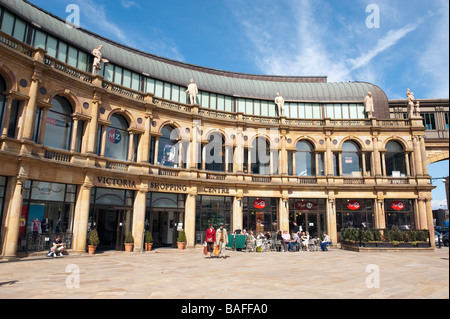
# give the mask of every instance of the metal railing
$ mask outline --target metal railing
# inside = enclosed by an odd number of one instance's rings
[[[23,253],[37,252],[41,252],[50,251],[51,246],[53,241],[58,235],[61,236],[62,241],[66,244],[66,249],[72,249],[73,237],[73,233],[54,233],[50,234],[40,233],[27,233],[19,236],[17,251]]]

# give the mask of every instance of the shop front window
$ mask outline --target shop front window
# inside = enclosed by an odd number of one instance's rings
[[[107,130],[107,135],[105,143],[105,157],[109,158],[123,161],[127,161],[128,157],[129,143],[129,134],[128,130],[129,126],[127,120],[122,116],[118,114],[113,114],[110,120],[111,124]]]
[[[230,235],[232,232],[232,209],[233,199],[232,197],[212,196],[197,196],[196,211],[196,243],[200,244],[204,242],[206,231],[211,223],[214,225],[215,229],[219,228],[220,223],[224,223],[224,226]]]
[[[248,231],[252,231],[257,234],[262,233],[266,233],[268,232],[273,233],[277,232],[278,228],[278,199],[274,198],[244,198],[243,217],[243,227]]]
[[[48,111],[45,126],[44,145],[50,147],[63,150],[69,150],[70,146],[72,131],[73,124],[73,120],[71,116],[72,112],[72,108],[68,100],[60,96],[56,96],[52,101],[53,107]]]
[[[402,200],[386,200],[385,205],[386,225],[387,229],[391,229],[395,227],[399,228],[401,230],[412,230],[414,227],[414,206],[411,200],[400,199]]]
[[[218,133],[214,133],[209,136],[208,141],[209,142],[205,147],[205,166],[207,171],[221,172],[225,172],[225,142],[222,134]]]
[[[386,149],[385,159],[386,163],[386,172],[387,176],[398,177],[405,177],[407,173],[406,167],[405,154],[402,146],[398,142],[394,141],[387,142]]]
[[[374,224],[374,219],[373,200],[359,199],[355,200],[349,199],[337,199],[336,202],[337,228],[337,231],[340,232],[344,228],[373,228]]]
[[[295,231],[308,232],[312,238],[319,238],[326,230],[326,199],[289,199],[289,209],[290,231]]]
[[[22,212],[20,219],[19,240],[18,251],[40,251],[48,249],[51,242],[57,234],[62,236],[67,245],[71,246],[77,188],[75,185],[70,185],[37,181],[26,181],[24,189],[24,196]]]
[[[159,140],[158,153],[158,164],[164,166],[176,168],[178,167],[179,151],[178,135],[178,130],[170,126],[166,126],[162,128],[161,134],[162,134]]]
[[[305,141],[301,141],[297,143],[297,150],[295,156],[296,172],[296,176],[316,176],[316,165],[315,160],[314,147],[309,142]]]
[[[362,171],[362,155],[360,147],[354,141],[348,141],[343,144],[342,149],[342,172],[343,176],[361,177]]]

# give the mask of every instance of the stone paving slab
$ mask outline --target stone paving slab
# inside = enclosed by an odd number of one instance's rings
[[[138,253],[106,252],[91,256],[66,256],[62,258],[31,257],[12,262],[0,262],[0,299],[231,299],[449,299],[449,248],[431,252],[408,252],[358,253],[336,249],[326,252],[308,252],[286,253],[275,252],[253,253],[230,251],[228,259],[205,258],[202,249],[190,249],[183,251],[162,249],[142,254]],[[379,272],[379,288],[367,286],[366,282],[373,283],[374,268]],[[79,272],[79,287],[73,287],[77,277]],[[212,286],[216,293],[210,294]]]

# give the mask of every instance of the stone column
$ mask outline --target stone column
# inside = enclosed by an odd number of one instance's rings
[[[423,167],[423,175],[429,175],[428,166],[428,161],[426,148],[425,143],[425,136],[420,136],[420,141],[421,159]]]
[[[282,196],[279,200],[279,228],[282,232],[286,230],[290,231],[289,226],[289,209],[288,204],[286,204],[289,200],[288,196],[284,190]]]
[[[1,137],[7,137],[9,126],[11,114],[12,102],[13,100],[11,96],[7,94],[6,99],[6,107],[3,124],[3,128],[1,133]]]
[[[91,120],[89,126],[89,132],[88,147],[87,152],[91,154],[95,154],[96,152],[96,146],[98,130],[99,108],[100,102],[101,104],[99,97],[96,95],[93,100],[92,103]]]
[[[101,148],[100,153],[101,157],[105,157],[106,146],[107,132],[109,125],[110,124],[106,124],[102,125],[102,133],[101,144]]]
[[[134,240],[134,252],[141,252],[143,248],[143,238],[145,226],[146,203],[146,199],[147,189],[142,189],[135,193],[136,195],[133,208],[133,218],[132,233]]]
[[[151,136],[150,131],[151,133],[151,125],[153,117],[152,114],[146,114],[145,119],[145,130],[139,144],[139,155],[140,153],[138,160],[143,163],[149,163],[150,161],[150,154]]]
[[[428,226],[427,228],[429,231],[430,235],[430,239],[431,247],[436,248],[435,237],[434,221],[433,216],[432,208],[431,197],[428,197],[426,201],[427,222]]]
[[[375,216],[375,228],[378,229],[385,229],[386,227],[386,221],[384,204],[384,200],[383,198],[379,196],[375,201],[375,212],[374,210]]]
[[[287,139],[285,134],[283,134],[279,137],[281,137],[281,153],[279,159],[279,166],[280,168],[279,175],[283,176],[284,175],[288,175],[288,169],[287,150]]]
[[[133,160],[134,154],[134,143],[135,133],[133,131],[129,131],[129,140],[128,155],[127,157],[129,162],[131,162]]]
[[[333,158],[333,154],[331,148],[331,137],[326,137],[326,157],[325,164],[327,172],[327,176],[334,176]]]
[[[375,172],[375,176],[380,176],[382,175],[382,171],[380,157],[379,146],[379,142],[377,137],[373,138],[374,152],[373,151],[374,160]]]
[[[186,198],[185,213],[185,227],[184,227],[186,235],[187,242],[186,246],[190,248],[195,248],[195,228],[196,206],[196,202],[197,188],[196,186],[192,186]]]
[[[420,149],[420,144],[417,137],[414,137],[413,139],[414,159],[416,172],[416,176],[423,176],[423,170],[422,157]]]
[[[422,197],[419,197],[418,201],[419,217],[419,222],[420,230],[428,229],[427,209],[426,206],[426,199]]]
[[[73,152],[77,151],[76,150],[77,134],[78,130],[78,126],[79,120],[76,118],[74,118],[73,121],[73,125],[72,136],[70,150]]]
[[[336,205],[334,195],[332,197],[327,199],[326,223],[327,227],[327,232],[335,246],[337,243],[337,232],[336,211]]]
[[[41,72],[35,69],[32,79],[29,92],[29,98],[25,113],[24,125],[22,137],[23,139],[31,141],[33,138],[33,133],[35,125],[35,119],[37,108],[37,100],[39,84],[41,80]]]
[[[232,218],[233,222],[232,228],[233,226],[232,232],[233,232],[237,229],[241,229],[242,231],[244,226],[243,223],[243,199],[242,194],[240,194],[234,197],[233,206],[233,214]]]
[[[23,190],[26,178],[13,178],[10,184],[12,188],[12,194],[9,205],[10,209],[7,211],[7,215],[5,221],[5,228],[6,230],[3,243],[3,251],[2,255],[3,259],[8,260],[12,260],[16,258],[17,254],[18,238],[19,236],[20,220],[23,204]]]
[[[85,253],[86,251],[87,238],[88,228],[89,212],[90,208],[91,190],[93,186],[91,181],[87,177],[84,184],[81,187],[78,198],[74,221],[75,222],[73,244],[74,242],[74,249],[76,253],[81,254]]]

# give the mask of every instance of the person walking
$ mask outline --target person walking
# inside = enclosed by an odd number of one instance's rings
[[[226,258],[226,246],[228,243],[228,236],[227,231],[224,227],[224,224],[222,223],[221,222],[220,227],[216,232],[216,243],[219,248],[219,258]]]
[[[216,229],[215,231],[214,226],[212,223],[209,225],[209,229],[206,232],[205,241],[207,245],[207,251],[209,254],[209,258],[211,258],[214,251],[216,239]]]

